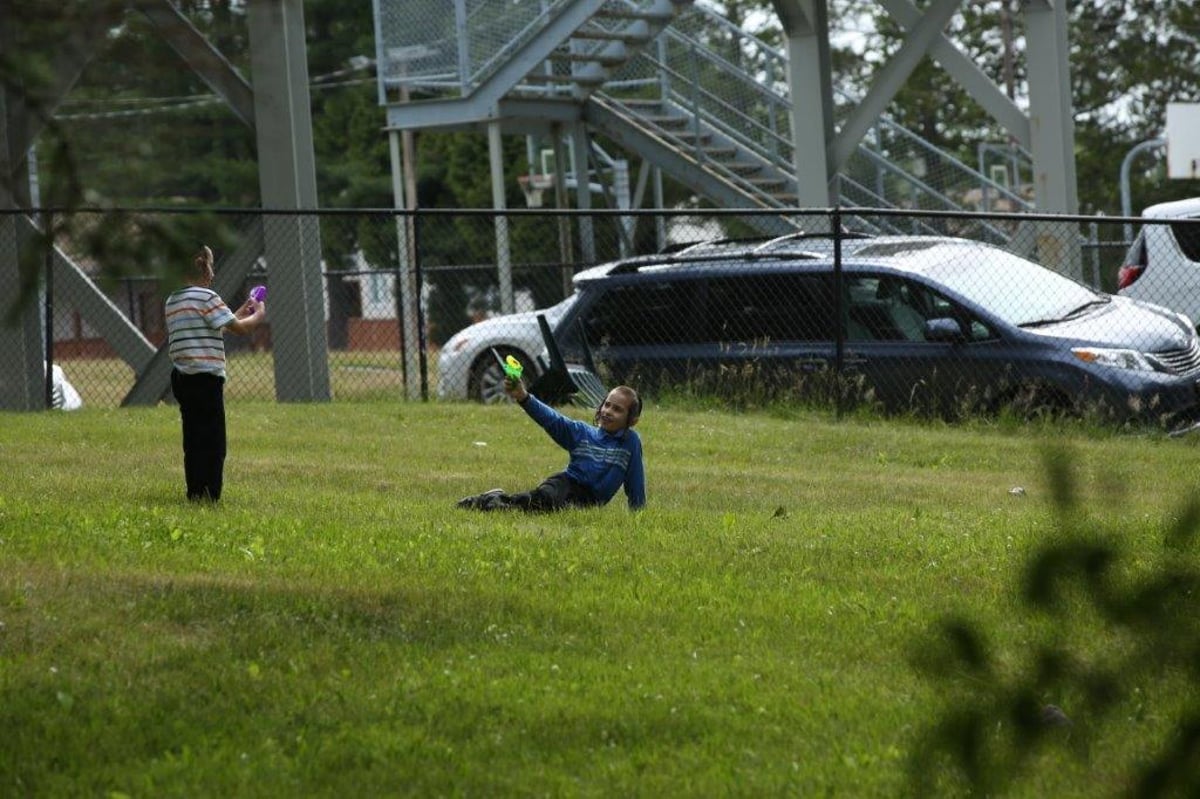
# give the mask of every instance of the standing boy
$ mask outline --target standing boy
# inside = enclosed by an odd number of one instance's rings
[[[220,499],[226,450],[226,432],[223,393],[226,362],[223,334],[225,330],[241,335],[249,334],[265,319],[265,304],[248,298],[235,314],[229,309],[218,294],[210,288],[214,275],[213,253],[206,245],[196,254],[186,286],[170,294],[165,301],[165,315],[168,333],[169,351],[173,366],[171,377],[172,390],[179,405],[182,424],[185,475],[187,498],[193,501],[207,500],[214,502]]]
[[[539,486],[527,492],[512,494],[496,489],[460,500],[457,507],[487,511],[513,508],[528,511],[552,511],[566,508],[606,505],[623,486],[630,509],[637,510],[645,506],[645,480],[640,437],[633,429],[640,417],[641,403],[636,392],[626,385],[614,388],[597,409],[594,426],[567,417],[552,409],[527,392],[520,378],[506,381],[505,390],[570,456],[567,469],[545,479]]]

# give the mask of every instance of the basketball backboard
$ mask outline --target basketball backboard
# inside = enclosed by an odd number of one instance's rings
[[[1168,177],[1174,179],[1191,179],[1200,178],[1200,103],[1168,103],[1166,130]]]

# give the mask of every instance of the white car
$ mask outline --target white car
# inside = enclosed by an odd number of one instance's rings
[[[1194,322],[1200,318],[1200,197],[1149,206],[1142,212],[1143,219],[1172,220],[1164,224],[1147,224],[1143,226],[1129,250],[1118,274],[1118,294],[1163,306],[1186,315]]]
[[[544,314],[552,329],[574,300],[572,296],[547,309],[493,317],[471,325],[454,334],[444,345],[439,355],[437,394],[439,399],[474,400],[489,403],[508,400],[503,388],[503,372],[492,352],[493,347],[501,359],[511,354],[522,363],[527,384],[541,374],[542,369],[535,357],[546,348],[537,319],[537,314]]]

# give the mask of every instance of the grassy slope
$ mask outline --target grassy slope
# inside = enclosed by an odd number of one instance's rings
[[[1018,652],[1037,636],[1059,636],[1098,656],[1120,638],[1071,629],[1025,614],[1012,586],[1025,557],[1055,529],[1040,456],[1048,444],[1071,448],[1084,514],[1117,529],[1137,561],[1151,557],[1194,478],[1195,442],[1148,437],[952,428],[798,415],[746,415],[649,408],[641,428],[646,444],[651,508],[630,516],[619,497],[608,509],[543,517],[470,514],[452,509],[458,496],[498,485],[523,489],[564,464],[564,454],[512,407],[387,404],[282,405],[233,403],[225,499],[217,510],[184,503],[176,410],[87,410],[73,414],[0,415],[0,731],[0,794],[259,795],[500,794],[641,795],[898,794],[915,737],[937,708],[937,691],[907,665],[916,640],[942,615],[956,611],[982,623],[1004,651]],[[1178,699],[1166,685],[1145,684],[1081,762],[1053,750],[1036,763],[1028,794],[1095,795],[1098,784],[1116,792],[1135,761],[1160,742]]]

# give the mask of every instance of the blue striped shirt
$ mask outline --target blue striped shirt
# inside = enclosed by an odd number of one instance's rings
[[[570,457],[566,475],[588,487],[601,505],[609,502],[620,488],[624,488],[629,508],[636,510],[644,507],[646,500],[645,478],[641,442],[637,432],[627,428],[615,434],[611,434],[598,427],[562,415],[531,395],[521,404],[527,414],[547,431],[553,440],[569,452]]]

